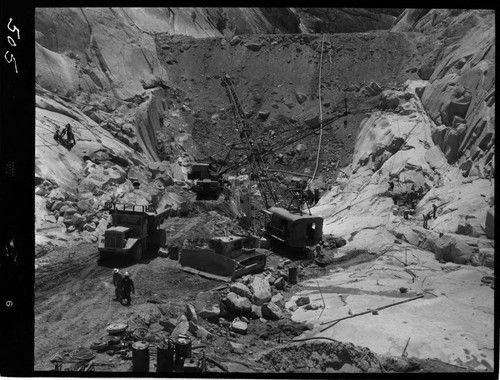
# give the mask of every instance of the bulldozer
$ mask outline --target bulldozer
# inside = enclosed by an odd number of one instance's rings
[[[181,252],[180,263],[184,271],[220,281],[231,281],[244,275],[262,272],[266,264],[266,254],[256,248],[258,245],[258,239],[254,237],[229,236],[213,238],[208,241],[208,248],[183,248]]]
[[[223,187],[221,176],[217,174],[210,164],[204,163],[193,163],[190,171],[188,174],[188,179],[194,181],[192,189],[197,195],[197,200],[206,199],[218,199]]]
[[[137,261],[141,260],[144,251],[150,246],[156,246],[161,247],[166,245],[166,231],[159,228],[164,219],[168,216],[170,209],[168,209],[158,212],[153,205],[142,206],[136,205],[121,205],[107,201],[103,210],[109,211],[111,214],[112,221],[100,239],[98,244],[98,248],[101,258],[104,259],[114,256],[128,256]]]

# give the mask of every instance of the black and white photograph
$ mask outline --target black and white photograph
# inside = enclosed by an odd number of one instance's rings
[[[146,377],[225,376],[386,377],[412,374],[475,375],[486,379],[498,377],[498,318],[495,314],[495,15],[495,9],[216,7],[34,7],[34,224],[2,231],[1,273],[34,266],[33,280],[33,342],[22,343],[33,357],[32,372],[39,376],[135,376]],[[2,74],[24,68],[16,49],[28,32],[7,15],[2,38],[10,51],[3,53]],[[29,262],[22,229],[34,230],[34,263]]]

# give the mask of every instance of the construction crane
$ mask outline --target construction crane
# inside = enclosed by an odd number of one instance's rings
[[[238,125],[238,130],[241,140],[247,147],[249,151],[248,160],[251,164],[253,177],[257,180],[266,209],[270,207],[268,196],[268,194],[275,205],[279,204],[279,201],[273,188],[270,183],[270,179],[263,157],[264,153],[258,141],[252,139],[252,131],[245,121],[246,118],[240,102],[235,91],[233,82],[229,75],[226,74],[221,80],[221,84],[226,90],[227,95],[231,102],[234,117]]]
[[[256,179],[266,208],[263,212],[268,216],[263,234],[272,240],[282,243],[291,248],[303,249],[319,243],[322,239],[323,218],[311,215],[310,210],[308,216],[303,216],[300,206],[305,199],[304,189],[299,187],[288,190],[292,195],[292,201],[288,207],[289,209],[295,201],[300,203],[297,208],[301,215],[297,215],[279,206],[279,200],[271,184],[267,168],[263,159],[264,155],[269,153],[271,148],[264,152],[260,143],[252,138],[252,131],[247,124],[245,115],[235,90],[233,82],[229,75],[225,75],[221,80],[221,84],[225,89],[232,106],[234,117],[238,125],[238,129],[242,142],[247,146],[248,152],[245,161],[251,164],[253,177]],[[274,208],[269,204],[268,194],[273,202]],[[238,164],[242,164],[241,160]]]
[[[350,114],[347,107],[347,99],[344,99],[344,111],[333,116],[320,123],[305,127],[301,124],[296,123],[288,124],[289,128],[293,133],[287,136],[285,131],[274,144],[268,144],[265,146],[255,139],[252,138],[252,131],[247,124],[245,115],[240,102],[236,93],[232,79],[226,74],[221,80],[221,84],[226,90],[227,95],[232,105],[232,109],[234,117],[238,124],[238,130],[242,141],[238,146],[245,145],[247,148],[247,154],[223,170],[219,170],[219,174],[223,174],[230,170],[233,170],[249,163],[252,165],[252,172],[253,176],[257,181],[266,208],[270,208],[270,200],[272,200],[275,206],[279,205],[279,200],[275,192],[270,183],[269,170],[264,161],[264,157],[274,153],[311,135],[316,134],[319,129],[329,125],[341,118]],[[308,197],[305,191],[305,187],[300,184],[286,189],[291,196],[291,200],[287,208],[289,211],[302,213],[302,207],[305,202],[311,215],[309,205],[305,201]],[[223,161],[224,163],[237,144],[232,144]],[[300,126],[299,132],[295,130]],[[348,123],[345,119],[344,124]]]

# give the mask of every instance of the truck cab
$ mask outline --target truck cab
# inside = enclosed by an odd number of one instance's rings
[[[148,248],[149,243],[157,243],[161,245],[162,241],[166,239],[165,231],[158,229],[163,220],[167,215],[168,210],[158,213],[152,206],[131,206],[121,205],[121,208],[114,203],[113,206],[107,209],[111,212],[111,217],[112,223],[106,230],[103,237],[99,240],[98,249],[103,257],[122,255],[131,255],[137,260],[142,259],[142,251]]]

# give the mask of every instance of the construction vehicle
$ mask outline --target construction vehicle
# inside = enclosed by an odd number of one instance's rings
[[[323,218],[310,215],[302,215],[294,214],[289,211],[282,208],[273,207],[263,211],[268,217],[265,224],[264,237],[283,243],[292,248],[301,248],[318,244],[322,239]]]
[[[231,103],[234,117],[238,124],[238,130],[242,141],[248,148],[248,153],[243,162],[250,163],[252,170],[252,177],[256,179],[265,207],[264,214],[268,216],[264,226],[264,236],[272,241],[278,241],[291,248],[305,248],[319,243],[322,239],[323,218],[312,216],[307,201],[308,197],[303,186],[294,186],[287,189],[292,198],[287,210],[280,206],[280,202],[271,184],[270,177],[263,157],[277,147],[268,146],[264,150],[259,142],[251,137],[252,129],[246,124],[246,117],[239,101],[231,78],[227,75],[221,79],[221,84],[226,90],[227,95]],[[302,207],[306,203],[310,215],[303,215]],[[305,131],[304,137],[308,135],[311,131]],[[270,206],[270,201],[274,202],[274,207]],[[292,143],[297,141],[294,135]],[[347,111],[343,115],[347,115]]]
[[[170,209],[168,209],[158,212],[153,205],[149,205],[145,206],[118,204],[111,202],[106,202],[103,208],[111,213],[112,222],[108,227],[99,241],[98,248],[101,258],[107,258],[111,256],[129,256],[138,261],[142,258],[143,252],[150,246],[165,246],[166,242],[166,231],[159,228],[164,219],[168,216]]]
[[[262,272],[266,264],[266,254],[256,249],[258,243],[258,239],[251,237],[230,236],[210,239],[208,243],[208,247],[202,248],[183,248],[181,254],[180,263],[184,271],[213,279],[225,281],[230,281],[240,277],[246,274]]]
[[[194,181],[194,183],[191,189],[197,194],[197,199],[218,199],[223,187],[221,176],[217,174],[210,164],[204,163],[192,163],[191,170],[188,174],[188,179]]]

